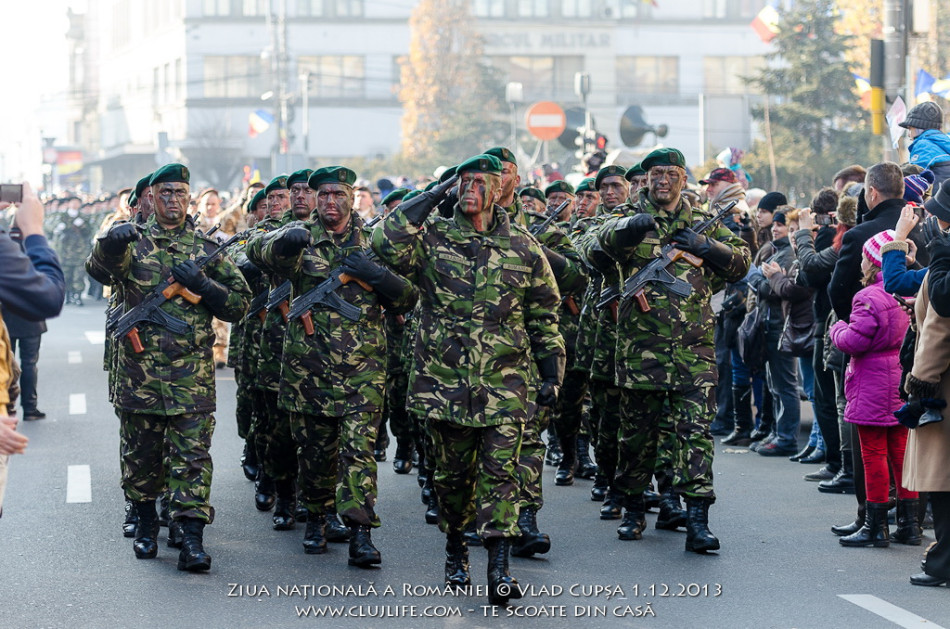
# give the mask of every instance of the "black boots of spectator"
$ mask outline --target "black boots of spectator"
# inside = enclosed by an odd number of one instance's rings
[[[879,503],[867,502],[865,506],[865,517],[863,526],[853,534],[839,538],[839,544],[848,547],[887,547],[890,543],[889,529],[887,521],[888,503]]]
[[[711,501],[703,499],[687,498],[686,502],[687,506],[686,511],[687,518],[686,527],[687,536],[685,546],[685,550],[697,553],[703,553],[720,549],[720,542],[710,531],[708,527],[708,511]]]
[[[733,404],[735,419],[735,426],[731,433],[722,440],[721,444],[742,447],[750,445],[752,441],[753,420],[752,409],[752,387],[750,383],[746,385],[734,385],[733,390]]]
[[[211,565],[211,557],[203,548],[203,533],[205,522],[192,518],[183,518],[177,521],[181,525],[182,535],[182,545],[177,566],[178,570],[194,572],[209,570]]]
[[[919,499],[898,499],[896,508],[897,510],[897,528],[890,539],[896,543],[908,545],[922,545],[921,529],[918,519],[919,503]]]

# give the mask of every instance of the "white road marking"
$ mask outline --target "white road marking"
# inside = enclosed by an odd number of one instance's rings
[[[87,411],[86,406],[86,395],[82,392],[77,394],[70,394],[69,399],[69,415],[77,415],[86,414]]]
[[[69,465],[67,471],[67,480],[66,503],[87,503],[91,502],[91,474],[89,465]]]
[[[867,610],[901,627],[907,628],[946,629],[935,623],[894,605],[873,595],[859,594],[846,595],[842,594],[839,597]]]
[[[82,364],[82,357],[81,352],[77,351],[68,351],[68,364]]]
[[[104,345],[105,339],[105,330],[93,330],[91,331],[85,331],[84,334],[86,338],[91,344],[96,345]]]

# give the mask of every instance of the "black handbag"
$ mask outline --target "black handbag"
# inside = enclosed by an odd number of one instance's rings
[[[764,369],[766,360],[765,323],[767,316],[767,309],[757,307],[748,312],[739,327],[738,332],[738,350],[744,364],[752,372],[760,372]]]
[[[801,322],[791,322],[791,316],[787,316],[785,320],[779,342],[778,347],[780,351],[787,352],[797,357],[805,357],[812,356],[814,349],[814,345],[816,326],[815,321]]]

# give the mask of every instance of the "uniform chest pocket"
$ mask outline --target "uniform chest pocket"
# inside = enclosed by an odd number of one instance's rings
[[[328,277],[332,268],[330,261],[323,257],[314,255],[305,251],[302,261],[301,269],[302,273],[309,276],[324,277]]]
[[[133,260],[130,268],[129,279],[143,291],[147,291],[156,286],[164,279],[163,274],[163,266],[156,261],[150,260]],[[170,270],[165,272],[170,275]]]
[[[520,263],[504,262],[500,264],[500,275],[503,285],[510,288],[521,289],[526,289],[529,285],[533,269],[529,266]]]

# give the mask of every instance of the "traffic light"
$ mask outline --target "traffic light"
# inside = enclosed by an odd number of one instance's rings
[[[582,126],[577,128],[577,135],[574,140],[574,143],[577,148],[575,152],[575,157],[578,159],[582,159],[587,152],[586,149],[586,128]]]
[[[602,151],[606,150],[608,140],[606,136],[598,133],[595,139],[595,146],[597,150]]]

